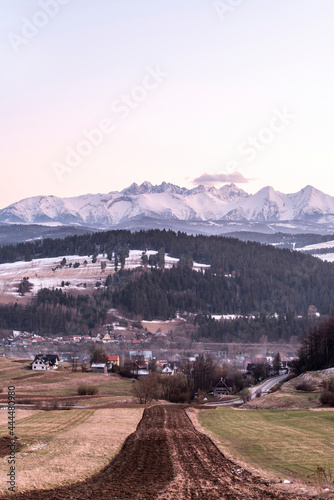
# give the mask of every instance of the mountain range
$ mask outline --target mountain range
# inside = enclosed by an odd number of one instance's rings
[[[253,224],[257,227],[274,225],[276,231],[280,226],[295,227],[321,226],[325,233],[334,228],[334,197],[328,195],[311,186],[307,186],[296,193],[284,194],[268,186],[263,188],[254,194],[250,194],[233,184],[225,185],[219,189],[202,185],[189,189],[164,182],[160,185],[153,185],[147,181],[138,186],[135,182],[121,191],[112,191],[107,194],[89,194],[68,198],[62,198],[54,196],[38,196],[27,198],[12,204],[0,211],[0,224],[31,224],[81,226],[95,229],[140,227],[147,228],[152,220],[154,227],[158,226],[179,229],[182,224],[214,226],[220,227],[233,224],[248,226]]]

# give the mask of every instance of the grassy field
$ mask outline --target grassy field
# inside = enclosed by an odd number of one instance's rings
[[[127,436],[134,431],[142,415],[142,409],[132,409],[118,408],[116,409],[92,409],[64,411],[29,411],[18,409],[16,420],[16,433],[23,445],[22,449],[17,455],[17,485],[20,491],[37,487],[49,487],[59,484],[66,484],[89,476],[104,467],[118,451]],[[0,414],[0,431],[2,436],[7,433],[7,412],[3,410]],[[3,477],[8,473],[7,457],[0,458],[0,470]],[[5,491],[4,482],[0,486],[0,491]]]
[[[118,451],[127,436],[134,431],[142,416],[143,408],[116,408],[56,410],[48,411],[22,409],[17,406],[15,432],[24,448],[17,453],[17,485],[20,490],[64,484],[84,478],[103,468]],[[77,404],[93,405],[127,400],[131,402],[133,398],[131,391],[132,381],[113,374],[109,376],[102,374],[71,372],[70,366],[54,372],[33,372],[27,369],[30,360],[0,357],[0,387],[3,391],[0,395],[5,407],[7,398],[7,386],[15,385],[17,400],[36,401],[36,397],[49,404],[64,397],[74,396],[68,400]],[[86,384],[99,390],[98,396],[93,399],[86,396],[76,396],[79,384]],[[8,411],[0,409],[0,437],[8,433]],[[0,462],[0,471],[4,478],[8,472],[7,457],[1,457]],[[5,482],[1,482],[0,491],[4,491]]]
[[[167,334],[171,331],[170,330],[175,328],[177,324],[181,323],[183,323],[178,320],[172,320],[168,321],[153,321],[155,322],[147,321],[141,321],[142,326],[152,333],[156,333],[160,330],[162,333]]]
[[[237,410],[229,408],[220,408],[213,411],[199,411],[199,421],[202,427],[212,435],[218,438],[224,450],[234,457],[255,467],[273,474],[281,479],[302,479],[313,483],[326,481],[322,474],[317,473],[317,468],[322,467],[329,479],[334,482],[334,462],[333,458],[334,440],[334,411],[280,410]]]
[[[72,372],[70,365],[63,369],[58,369],[57,371],[39,372],[33,372],[28,369],[31,360],[20,360],[13,358],[0,357],[0,389],[4,389],[2,395],[6,395],[7,385],[14,385],[16,389],[16,393],[18,397],[23,396],[29,399],[29,395],[49,396],[59,397],[64,396],[77,396],[78,385],[85,384],[97,388],[99,396],[108,397],[109,402],[123,401],[132,399],[131,389],[132,381],[113,374],[107,376],[103,374],[85,373],[80,371]],[[82,397],[78,400],[83,401],[90,398]]]

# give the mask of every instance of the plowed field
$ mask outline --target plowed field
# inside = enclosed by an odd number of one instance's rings
[[[143,417],[135,432],[127,438],[121,450],[111,463],[100,472],[85,481],[51,490],[35,490],[30,492],[10,495],[10,499],[31,500],[71,500],[139,499],[146,500],[152,499],[167,500],[200,499],[248,500],[252,499],[301,500],[305,497],[280,493],[257,477],[240,468],[225,458],[208,437],[196,430],[182,407],[166,406],[155,406],[145,410]]]

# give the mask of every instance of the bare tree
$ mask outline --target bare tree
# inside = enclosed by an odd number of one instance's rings
[[[106,352],[105,354],[104,346],[100,344],[91,344],[89,348],[89,350],[91,354],[90,364],[95,363],[106,363],[107,361]]]
[[[188,382],[189,387],[195,392],[199,390],[207,390],[211,389],[212,385],[212,381],[214,377],[214,364],[211,356],[205,353],[202,353],[197,356],[196,361],[192,362],[188,360],[183,361],[182,369],[183,373],[187,376]]]
[[[280,367],[281,369],[281,357],[279,352],[277,352],[274,357],[273,362],[273,369],[275,373],[279,373]]]
[[[156,398],[158,394],[158,380],[155,374],[151,374],[139,380],[134,382],[132,389],[134,395],[137,399],[140,404],[149,404],[152,400]]]

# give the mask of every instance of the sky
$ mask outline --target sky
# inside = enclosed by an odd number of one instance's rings
[[[232,182],[251,194],[268,185],[284,193],[294,193],[309,184],[334,197],[333,159],[334,101],[333,28],[334,4],[331,0],[179,0],[11,0],[0,4],[0,51],[2,75],[0,81],[0,137],[1,165],[0,208],[27,197],[39,195],[72,196],[88,193],[105,193],[125,188],[133,182],[159,184],[164,181],[191,188],[199,184],[220,186]]]

